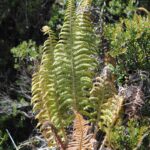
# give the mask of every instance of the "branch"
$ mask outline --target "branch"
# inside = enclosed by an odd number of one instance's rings
[[[6,131],[13,145],[16,150],[20,150],[19,149],[15,143],[9,131],[8,130],[7,128]]]

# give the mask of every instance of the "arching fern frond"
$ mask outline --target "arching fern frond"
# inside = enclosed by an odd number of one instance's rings
[[[103,131],[106,134],[102,143],[100,149],[103,149],[104,145],[109,145],[106,143],[109,143],[109,133],[111,129],[119,119],[117,118],[120,118],[120,113],[122,109],[123,99],[122,97],[117,95],[117,90],[114,84],[114,77],[111,70],[111,66],[108,64],[106,64],[106,65],[102,71],[101,75],[95,79],[95,81],[93,85],[93,87],[90,93],[90,103],[87,107],[90,113],[89,112],[90,121],[93,122],[94,122],[96,128],[95,129],[95,135],[97,134],[99,130]],[[99,148],[99,147],[100,146],[96,147]]]
[[[37,72],[33,74],[32,81],[32,94],[33,96],[31,102],[33,105],[33,112],[37,113],[36,114],[35,119],[38,119],[38,122],[37,127],[40,127],[40,132],[41,130],[42,134],[47,141],[49,146],[51,146],[55,144],[56,144],[55,139],[54,141],[55,138],[50,128],[46,127],[45,126],[46,123],[50,121],[49,118],[47,109],[44,106],[44,102],[42,101],[40,85],[39,84],[39,72]],[[51,140],[50,138],[51,136]]]
[[[117,92],[116,87],[115,89],[114,83],[112,79],[111,74],[112,74],[109,67],[107,65],[103,70],[100,76],[101,77],[96,77],[94,84],[93,82],[93,87],[90,93],[90,102],[89,109],[90,107],[93,111],[89,113],[90,118],[92,118],[92,120],[91,121],[96,123],[96,125],[98,125],[99,119],[101,118],[99,118],[101,113],[102,105],[103,104],[107,102],[109,98],[113,97]]]
[[[114,85],[114,83],[112,73],[110,68],[108,64],[107,66],[105,66],[100,76],[101,77],[97,77],[96,80],[93,85],[93,89],[91,90],[90,103],[92,107],[90,108],[94,108],[90,114],[88,115],[92,118],[91,121],[95,123],[96,127],[95,134],[99,129],[102,130],[106,134],[104,139],[101,145],[101,148],[99,149],[103,149],[103,146],[108,142],[109,144],[109,134],[112,127],[116,124],[120,117],[120,113],[122,109],[122,107],[124,100],[122,96],[117,95],[117,91]]]
[[[43,28],[44,34],[48,34],[48,38],[45,42],[43,48],[43,53],[40,66],[38,72],[36,72],[33,78],[32,87],[32,93],[33,97],[32,98],[33,108],[37,113],[36,117],[39,121],[40,130],[41,130],[44,136],[47,140],[50,146],[54,144],[59,141],[57,138],[63,137],[62,138],[61,140],[64,140],[65,136],[64,126],[63,123],[58,107],[57,99],[57,95],[55,91],[55,77],[54,79],[55,74],[53,73],[54,53],[54,48],[56,44],[56,39],[53,32],[47,27],[46,26]],[[55,130],[52,130],[52,126],[56,128],[59,132],[57,134],[53,132]],[[51,126],[45,127],[47,128],[43,127],[48,121]]]
[[[72,62],[73,60],[73,65],[72,67],[74,71],[74,84],[76,96],[75,103],[76,107],[80,112],[82,108],[84,111],[85,106],[88,104],[88,100],[87,97],[89,97],[89,91],[91,90],[92,86],[92,82],[94,69],[95,69],[97,64],[96,60],[94,56],[96,53],[95,38],[92,26],[92,22],[90,16],[90,12],[89,10],[91,6],[91,1],[89,0],[83,0],[80,6],[81,10],[82,11],[78,12],[78,7],[77,9],[75,26],[74,31],[74,38],[73,57]],[[88,8],[88,9],[85,8],[89,7]]]
[[[107,102],[102,104],[101,108],[103,109],[101,109],[100,120],[99,125],[100,129],[104,130],[105,132],[109,134],[109,130],[114,124],[117,120],[119,118],[121,109],[122,109],[123,101],[123,97],[116,95],[112,96],[114,97],[109,98]]]

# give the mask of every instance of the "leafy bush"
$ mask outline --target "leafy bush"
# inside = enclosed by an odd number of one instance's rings
[[[121,19],[119,23],[114,24],[106,25],[105,30],[105,35],[109,41],[110,45],[110,54],[114,57],[118,56],[118,60],[120,64],[124,65],[125,68],[134,69],[144,69],[149,70],[150,68],[150,60],[149,62],[150,56],[150,40],[149,42],[150,36],[150,32],[149,27],[150,29],[149,21],[148,17],[143,17],[135,14],[133,19]]]
[[[40,51],[39,47],[38,47],[34,41],[30,40],[27,42],[28,41],[24,41],[18,45],[18,46],[11,49],[11,52],[13,55],[15,62],[14,68],[19,69],[21,66],[22,65],[24,64],[25,66],[25,64],[29,66],[27,67],[32,67],[30,66],[34,64],[31,64],[37,59],[38,59]]]
[[[131,120],[130,120],[126,126],[126,127],[121,125],[117,125],[114,127],[113,128],[110,132],[110,145],[116,149],[122,150],[122,149],[126,148],[128,150],[132,150],[136,148],[138,146],[139,148],[141,144],[142,146],[142,141],[145,135],[149,135],[147,133],[148,129],[149,131],[148,126],[144,125],[140,125],[137,121]]]

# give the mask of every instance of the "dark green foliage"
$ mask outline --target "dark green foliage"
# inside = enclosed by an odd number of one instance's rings
[[[2,150],[2,145],[8,140],[8,136],[7,133],[2,133],[1,129],[0,132],[0,150]]]
[[[12,1],[10,0],[2,0],[0,3],[1,8],[0,11],[0,24],[1,34],[3,30],[4,31],[7,31],[3,29],[5,25],[10,27],[6,30],[10,33],[10,36],[12,36],[12,33],[14,37],[10,37],[13,38],[9,40],[16,40],[14,39],[15,37],[17,41],[28,39],[29,34],[30,36],[31,37],[35,39],[33,40],[39,40],[40,29],[43,24],[49,19],[50,15],[50,6],[54,1],[32,0],[28,1],[30,0],[21,1],[17,0]],[[4,32],[3,36],[4,39],[7,38],[5,32]],[[11,41],[14,42],[16,41]],[[31,32],[32,30],[32,34]]]
[[[95,14],[97,13],[102,14],[98,17],[103,17],[99,19],[103,19],[102,18],[106,21],[105,22],[113,23],[118,21],[120,17],[121,18],[132,17],[135,10],[138,4],[138,2],[134,0],[108,0],[110,1],[106,0],[93,0],[93,4],[96,9],[97,9]],[[100,11],[100,12],[97,11],[101,10]]]
[[[0,129],[0,149],[4,150],[5,149],[9,150],[13,150],[13,146],[11,141],[6,131],[6,129],[8,129],[10,133],[17,145],[19,145],[19,143],[27,139],[30,135],[33,129],[34,128],[32,123],[31,123],[30,119],[28,119],[24,116],[17,110],[17,114],[15,116],[11,114],[10,115],[4,114],[2,115],[4,116],[0,116],[0,123],[1,121],[0,127],[1,131]],[[22,132],[17,132],[19,131],[23,131],[26,133],[22,134]],[[11,113],[10,111],[9,113]]]
[[[138,1],[140,6],[146,8],[149,12],[150,10],[150,1],[148,0],[140,0]]]

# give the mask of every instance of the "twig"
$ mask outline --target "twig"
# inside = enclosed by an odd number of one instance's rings
[[[31,119],[35,116],[31,115],[31,116],[26,113],[27,112],[22,111],[18,111],[18,113],[19,113],[30,119]]]
[[[35,147],[39,150],[49,150],[49,149],[46,144],[46,141],[42,138],[39,136],[35,136],[31,138],[29,138],[29,139],[25,141],[20,143],[18,146],[19,149],[25,148],[26,146],[31,147]],[[40,148],[36,147],[35,143],[38,143],[36,142],[41,143],[40,145],[41,147]]]
[[[6,131],[9,137],[10,138],[13,145],[16,150],[19,150],[12,137],[9,131],[8,130],[7,128]]]
[[[103,150],[104,147],[107,139],[107,136],[105,135],[104,139],[101,145],[99,150]]]

